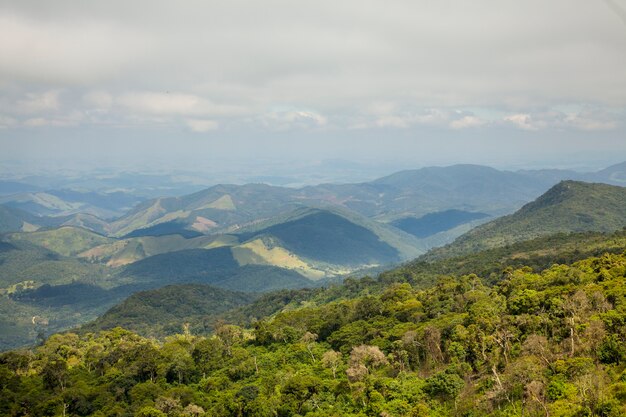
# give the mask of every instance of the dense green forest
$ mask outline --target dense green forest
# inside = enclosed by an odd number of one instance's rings
[[[212,336],[196,336],[181,323],[181,333],[158,342],[119,328],[94,333],[54,335],[35,350],[11,351],[0,356],[1,415],[278,416],[620,416],[626,414],[626,253],[606,254],[565,265],[554,265],[538,273],[527,267],[503,270],[501,279],[492,286],[474,274],[440,276],[431,287],[413,286],[398,274],[384,286],[379,279],[352,280],[344,287],[307,291],[313,297],[301,297],[298,308],[284,309],[244,327],[219,322]]]

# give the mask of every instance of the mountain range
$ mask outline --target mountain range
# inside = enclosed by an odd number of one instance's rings
[[[27,191],[1,196],[3,204],[27,211],[42,219],[33,223],[23,220],[37,227],[46,227],[51,224],[40,215],[53,213],[57,215],[70,216],[79,212],[83,214],[126,212],[113,220],[77,219],[70,217],[54,221],[56,225],[67,223],[79,225],[107,235],[124,236],[137,230],[165,224],[168,232],[190,230],[204,234],[229,232],[260,219],[267,219],[301,206],[329,206],[340,207],[383,222],[391,222],[452,209],[473,212],[480,212],[495,216],[510,213],[540,195],[557,182],[567,179],[626,186],[626,162],[592,173],[581,173],[564,170],[542,170],[504,171],[478,165],[458,165],[447,167],[434,167],[403,171],[368,182],[351,184],[325,184],[300,188],[279,187],[260,184],[232,185],[218,185],[191,194],[174,197],[164,197],[146,200],[144,194],[131,194],[112,191],[106,193],[65,190]],[[8,183],[7,190],[22,190],[14,183]],[[140,200],[145,200],[128,211],[127,207]],[[1,231],[20,231],[17,226]],[[158,228],[144,233],[163,233]]]
[[[83,212],[65,216],[39,216],[19,208],[0,205],[0,219],[5,231],[20,230],[0,236],[0,309],[6,313],[0,321],[5,347],[32,342],[40,331],[57,331],[95,318],[114,305],[137,291],[157,289],[166,285],[196,283],[236,291],[259,292],[326,285],[351,274],[366,274],[359,271],[380,271],[417,257],[419,262],[461,256],[555,233],[590,231],[608,232],[624,228],[626,199],[623,187],[570,181],[553,184],[560,176],[587,176],[617,183],[623,182],[626,163],[590,175],[562,171],[507,172],[471,165],[405,171],[367,183],[317,186],[294,189],[257,184],[216,186],[187,195],[146,200],[122,216],[109,222]],[[540,197],[512,214],[501,217],[534,197]],[[431,248],[451,243],[458,236],[455,242],[419,257]]]

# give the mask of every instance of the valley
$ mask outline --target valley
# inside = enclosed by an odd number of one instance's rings
[[[623,187],[570,181],[562,182],[512,215],[498,217],[520,207],[524,201],[562,177],[595,178],[619,184],[624,163],[599,172],[584,174],[562,171],[503,172],[480,166],[460,166],[404,171],[368,183],[336,185],[328,184],[295,189],[257,184],[216,186],[187,195],[147,199],[117,218],[106,221],[86,212],[45,217],[37,207],[0,205],[0,223],[4,228],[0,258],[0,278],[5,329],[0,342],[4,349],[34,342],[37,337],[91,321],[135,292],[156,289],[169,285],[194,283],[256,294],[280,289],[325,287],[349,277],[377,273],[416,258],[420,262],[460,256],[546,235],[588,231],[610,232],[625,224]],[[53,192],[60,197],[87,196],[79,205],[102,203],[93,193]],[[18,197],[4,193],[7,201]]]

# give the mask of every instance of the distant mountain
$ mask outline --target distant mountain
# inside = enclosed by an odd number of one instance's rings
[[[79,213],[86,214],[109,219],[118,217],[126,212],[143,200],[131,194],[121,192],[101,193],[60,189],[62,190],[53,190],[30,192],[22,192],[8,195],[0,196],[0,203],[15,208],[20,209],[38,216],[66,216]]]
[[[302,208],[290,213],[286,216],[274,219],[265,227],[257,225],[256,230],[239,234],[241,241],[252,241],[258,239],[271,240],[273,246],[280,246],[304,259],[336,265],[355,266],[398,262],[419,254],[417,241],[399,231],[357,215],[335,210],[310,208]]]
[[[562,181],[534,201],[525,205],[514,214],[502,217],[473,229],[446,246],[432,250],[422,259],[434,259],[461,255],[532,239],[538,237],[558,233],[590,231],[611,232],[626,227],[626,188],[612,185],[571,181]]]
[[[160,337],[183,332],[182,324],[187,323],[193,333],[208,333],[213,327],[218,314],[237,307],[250,303],[257,297],[253,294],[231,291],[207,285],[195,284],[186,284],[182,285],[170,285],[160,288],[136,293],[109,310],[95,321],[82,327],[81,330],[90,332],[108,329],[120,326],[137,332],[148,337]]]
[[[238,235],[203,235],[197,232],[170,227],[170,223],[164,223],[151,227],[155,236],[145,236],[141,232],[149,229],[138,229],[122,239],[110,238],[80,227],[65,226],[28,233],[15,233],[8,236],[9,242],[28,242],[64,256],[70,256],[115,267],[126,265],[158,255],[189,250],[206,250],[230,246],[230,251],[217,252],[236,260],[237,266],[258,265],[283,268],[294,271],[310,279],[316,279],[349,273],[359,269],[393,263],[411,259],[425,251],[424,247],[418,239],[400,230],[344,210],[330,209],[301,208],[239,230]],[[143,272],[150,262],[160,263],[161,258],[141,263]],[[195,262],[203,263],[204,259],[193,258]],[[155,271],[159,268],[148,268]]]
[[[144,228],[134,230],[123,237],[127,238],[149,236],[160,237],[158,236],[177,235],[183,236],[187,239],[202,236],[204,234],[194,230],[189,230],[183,222],[177,221],[170,221],[168,222],[160,223]]]
[[[142,236],[143,229],[138,229],[122,239],[111,239],[99,245],[88,247],[76,255],[80,258],[113,266],[124,266],[155,255],[193,249],[214,249],[220,247],[230,247],[230,252],[224,252],[228,258],[232,255],[239,265],[264,265],[292,270],[312,280],[353,272],[358,269],[411,259],[424,252],[425,248],[418,239],[395,228],[349,212],[333,209],[301,208],[242,229],[235,235],[203,235],[186,230],[169,229],[169,223],[153,226],[155,230],[162,226],[164,230],[176,233],[156,236]],[[26,236],[32,240],[34,236]]]
[[[96,246],[79,253],[78,257],[89,261],[103,263],[109,266],[117,267],[129,264],[148,257],[164,253],[184,250],[189,249],[209,249],[224,246],[229,246],[236,245],[238,241],[237,237],[226,235],[204,235],[193,238],[187,238],[179,234],[170,234],[172,235],[154,236],[142,236],[122,239],[120,240],[113,239],[108,243]]]
[[[402,230],[419,238],[424,238],[449,230],[458,226],[472,221],[489,217],[489,215],[482,213],[477,213],[451,209],[445,211],[427,214],[419,218],[413,217],[405,217],[392,222],[393,225]]]
[[[195,249],[213,249],[226,246],[231,248],[230,252],[224,252],[229,257],[233,255],[239,266],[252,265],[263,265],[288,269],[315,280],[330,276],[348,273],[362,268],[403,261],[424,253],[426,247],[416,238],[395,228],[344,210],[311,208],[300,208],[238,230],[237,234],[207,235],[181,228],[181,224],[163,223],[143,229],[137,229],[122,239],[110,239],[99,245],[84,245],[84,250],[76,255],[81,258],[114,266],[126,265],[146,258],[171,252]],[[37,235],[23,237],[32,241]],[[41,233],[50,234],[54,232],[48,231]],[[49,249],[55,250],[48,244]]]
[[[113,242],[113,239],[98,234],[89,230],[77,227],[67,226],[63,226],[58,228],[27,233],[15,233],[10,236],[11,241],[25,241],[42,247],[65,256],[73,256],[97,246]]]
[[[32,192],[41,191],[42,189],[34,185],[29,184],[16,181],[12,181],[2,180],[0,183],[0,195],[8,195],[12,194]]]
[[[350,184],[324,184],[296,189],[259,184],[233,185],[218,185],[186,196],[153,199],[138,205],[134,209],[110,224],[111,233],[117,236],[127,235],[138,229],[145,229],[142,233],[161,233],[152,228],[160,224],[173,222],[185,230],[194,230],[201,233],[230,233],[257,221],[270,218],[299,207],[316,207],[333,206],[384,222],[388,222],[404,217],[420,217],[427,214],[450,210],[457,210],[498,215],[510,213],[540,195],[560,180],[616,177],[619,166],[614,167],[612,172],[582,174],[566,170],[502,171],[480,165],[455,165],[447,167],[433,167],[403,171],[369,182]]]
[[[126,266],[120,274],[132,282],[138,283],[150,287],[156,287],[176,283],[202,283],[235,290],[257,291],[257,292],[283,288],[300,288],[314,285],[313,281],[292,270],[266,265],[240,265],[233,255],[230,246],[213,249],[191,249],[160,254],[146,258]]]
[[[109,231],[108,222],[96,216],[89,214],[80,213],[68,216],[52,218],[48,221],[53,221],[61,226],[68,226],[77,227],[89,230],[102,235],[108,235]]]
[[[0,233],[34,230],[40,227],[35,224],[38,220],[35,216],[22,210],[2,205],[0,205]]]
[[[590,180],[615,185],[626,186],[626,162],[621,162],[623,163],[616,164],[597,172],[597,173],[590,175]]]
[[[403,171],[375,180],[373,184],[389,186],[397,190],[393,199],[386,205],[394,205],[393,210],[403,209],[411,210],[410,205],[421,207],[423,214],[448,209],[457,209],[471,211],[481,211],[491,213],[506,212],[516,205],[520,205],[538,196],[554,183],[549,179],[544,180],[530,179],[525,175],[508,171],[502,171],[488,167],[476,165],[455,165],[447,167],[431,167],[415,170]]]
[[[187,230],[194,230],[203,233],[222,231],[228,227],[244,224],[258,219],[270,217],[288,209],[301,205],[293,197],[295,190],[287,188],[276,187],[260,184],[248,184],[243,186],[231,185],[219,185],[187,196],[154,199],[141,204],[124,216],[111,223],[112,233],[118,236],[127,235],[137,229],[144,229],[164,223],[175,221],[186,226]]]

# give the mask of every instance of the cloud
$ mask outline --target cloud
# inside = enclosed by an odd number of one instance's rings
[[[468,115],[456,120],[455,120],[450,123],[450,127],[454,129],[458,129],[473,128],[480,127],[486,124],[486,122],[475,116],[470,116]]]
[[[148,37],[137,33],[130,27],[121,27],[117,24],[107,21],[89,18],[85,19],[74,19],[62,18],[55,20],[34,18],[0,8],[0,54],[3,58],[0,62],[0,77],[25,82],[60,85],[66,86],[86,83],[113,77],[119,74],[121,70],[131,68],[150,49]]]
[[[389,127],[396,128],[407,128],[411,126],[414,121],[413,117],[405,117],[398,115],[386,115],[382,116],[375,120],[374,124],[378,127],[383,128]],[[370,126],[367,125],[362,125],[365,128]]]
[[[626,113],[622,112],[621,117],[617,114],[611,114],[607,112],[595,109],[595,110],[586,109],[574,114],[567,115],[565,120],[567,124],[577,129],[588,131],[612,130],[617,128],[621,121],[625,120]]]
[[[112,95],[105,91],[99,90],[90,91],[83,95],[83,100],[88,106],[93,107],[97,109],[109,109],[113,104],[114,100]]]
[[[193,131],[199,133],[203,133],[215,130],[219,128],[219,123],[213,120],[199,119],[187,119],[186,122],[188,127]]]
[[[622,148],[626,103],[626,41],[623,24],[606,4],[584,0],[501,2],[489,0],[439,2],[327,0],[306,3],[269,0],[261,2],[193,1],[180,4],[163,0],[150,0],[93,2],[24,0],[0,2],[0,116],[2,154],[19,148],[4,145],[16,137],[24,138],[23,155],[33,150],[35,137],[81,137],[87,153],[97,148],[116,157],[131,148],[140,153],[163,142],[167,157],[173,144],[188,139],[197,147],[197,132],[218,132],[226,155],[266,153],[302,153],[298,146],[319,154],[347,157],[357,154],[434,154],[462,136],[464,147],[454,148],[463,158],[474,149],[503,149],[517,137],[578,137],[579,143],[603,140]],[[92,146],[98,141],[108,141],[119,137],[124,149]],[[473,146],[493,139],[487,147]],[[67,151],[54,144],[54,152]],[[79,126],[65,133],[65,126]]]
[[[615,113],[598,109],[584,109],[577,111],[562,111],[554,109],[531,114],[529,113],[521,113],[505,116],[503,119],[505,123],[511,124],[520,129],[530,131],[536,131],[546,129],[564,129],[588,131],[612,130],[617,128],[624,117],[624,112],[619,113]]]
[[[23,98],[18,100],[15,104],[15,110],[17,113],[28,114],[34,114],[38,113],[56,111],[60,109],[59,96],[59,90],[54,91],[49,91],[42,93],[29,93]]]
[[[56,117],[37,117],[29,118],[23,121],[21,125],[25,127],[37,128],[48,127],[65,127],[76,126],[80,124],[84,119],[83,115],[78,112],[73,112],[67,115]]]
[[[295,129],[304,129],[319,128],[327,125],[328,121],[326,117],[316,112],[305,110],[287,110],[283,111],[275,111],[264,114],[260,119],[262,125],[267,129],[281,131]]]
[[[510,123],[523,130],[538,130],[539,128],[534,122],[530,114],[523,114],[515,114],[504,117],[504,121]]]
[[[184,115],[188,116],[197,115],[230,115],[241,114],[245,112],[243,108],[237,106],[221,105],[217,105],[208,100],[196,95],[180,93],[138,92],[124,94],[116,98],[116,104],[125,107],[130,111],[144,114],[161,115]]]
[[[355,115],[347,124],[347,129],[361,129],[382,128],[407,129],[417,126],[444,126],[449,122],[452,112],[448,110],[440,109],[412,109],[407,106],[401,107],[393,103],[375,103],[363,109],[362,114]]]
[[[141,92],[139,93],[128,93],[121,96],[116,100],[118,104],[125,107],[134,112],[152,114],[164,114],[187,115],[200,114],[207,113],[210,103],[197,96],[185,94],[156,93],[152,92]]]

